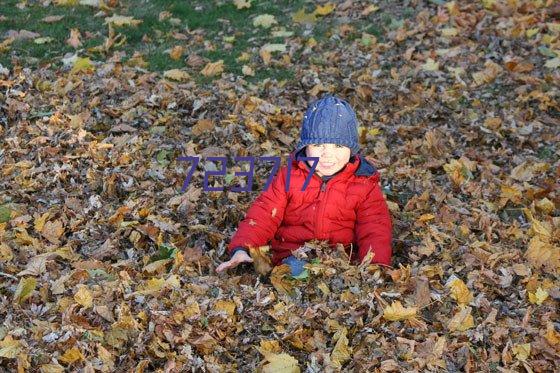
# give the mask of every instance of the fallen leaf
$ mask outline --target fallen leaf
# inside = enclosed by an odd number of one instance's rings
[[[336,368],[341,368],[344,363],[350,360],[352,351],[348,344],[349,342],[347,336],[346,337],[347,332],[346,328],[342,328],[341,330],[337,331],[333,339],[337,339],[336,344],[331,353],[331,360]]]
[[[327,3],[323,5],[317,5],[316,10],[315,8],[314,14],[321,16],[325,16],[333,12],[335,8],[335,5],[332,3]]]
[[[71,74],[75,74],[79,72],[90,72],[94,70],[94,66],[91,60],[87,57],[83,58],[77,58],[73,64],[73,66],[70,72]]]
[[[110,24],[117,27],[126,26],[135,26],[143,22],[141,21],[143,20],[137,20],[130,16],[113,15],[113,16],[105,18],[105,24]]]
[[[66,16],[62,15],[56,15],[54,16],[48,16],[41,19],[42,22],[49,23],[55,23],[61,20]]]
[[[512,347],[512,351],[514,354],[517,360],[522,361],[526,361],[530,355],[531,351],[531,345],[530,343],[526,343],[524,344],[519,344],[515,345]]]
[[[432,59],[433,58],[428,58],[424,64],[422,65],[422,69],[425,71],[438,71],[439,69],[439,63]]]
[[[270,250],[269,246],[263,246],[256,248],[250,247],[249,250],[250,255],[253,260],[253,265],[257,273],[263,275],[267,275],[272,269],[271,260],[268,254],[269,250]]]
[[[383,316],[386,320],[393,321],[397,321],[411,319],[415,317],[417,313],[417,307],[403,307],[400,301],[396,300],[392,304],[387,306],[383,311]]]
[[[184,47],[179,45],[172,48],[169,54],[170,54],[171,59],[175,60],[179,60],[182,56],[184,52]]]
[[[253,26],[257,27],[270,28],[273,24],[277,24],[278,23],[273,15],[267,14],[263,14],[258,16],[253,19]]]
[[[15,359],[23,349],[23,347],[20,341],[13,339],[12,335],[7,335],[0,343],[0,357],[10,359]]]
[[[542,289],[543,288],[539,287],[538,288],[535,293],[531,292],[528,292],[528,297],[530,302],[534,304],[540,305],[547,299],[549,295],[547,291]]]
[[[447,285],[450,289],[452,298],[456,300],[459,305],[467,305],[474,299],[472,294],[464,282],[460,278],[455,278]]]
[[[292,21],[296,23],[305,24],[313,24],[317,22],[317,18],[315,13],[314,12],[310,13],[306,13],[305,8],[302,8],[292,15]]]
[[[79,30],[73,27],[70,31],[70,36],[66,41],[66,43],[76,49],[82,45],[82,43],[80,39],[81,38],[81,34]]]
[[[224,60],[220,60],[215,62],[210,62],[205,66],[201,72],[203,75],[209,77],[218,75],[222,73],[224,69]]]
[[[214,123],[211,119],[203,118],[204,119],[199,119],[195,125],[191,128],[192,134],[196,136],[199,136],[210,131],[214,129]]]
[[[246,65],[243,65],[242,69],[242,73],[247,76],[255,76],[255,73],[252,68]]]
[[[168,70],[164,71],[164,74],[163,74],[165,78],[173,80],[182,82],[187,81],[191,79],[191,77],[186,71],[178,69],[170,69],[172,70]]]
[[[485,69],[479,72],[473,73],[472,77],[476,86],[493,82],[497,77],[498,75],[502,73],[503,69],[502,67],[490,60],[485,62]]]
[[[262,368],[262,373],[275,373],[279,372],[288,373],[299,373],[300,371],[299,365],[297,360],[289,354],[283,353],[278,354],[264,350],[266,349],[257,348],[262,355],[264,355],[266,364]]]
[[[84,357],[81,351],[76,347],[73,347],[67,350],[66,350],[64,354],[58,359],[62,362],[67,364],[71,364],[84,359]]]
[[[91,307],[93,303],[93,298],[87,286],[80,286],[78,291],[74,294],[74,299],[75,301],[86,309]]]
[[[284,294],[293,295],[294,291],[294,284],[291,278],[291,270],[288,264],[282,264],[273,268],[270,276],[270,280],[275,289],[280,293]]]
[[[452,331],[458,331],[462,332],[474,327],[474,320],[471,314],[472,307],[461,307],[461,308],[448,323],[448,329]]]
[[[30,277],[22,278],[19,283],[14,294],[14,302],[19,304],[23,303],[26,299],[30,297],[35,289],[37,282],[36,278]]]
[[[240,10],[245,8],[249,9],[251,6],[251,0],[233,0],[233,2],[237,9]]]

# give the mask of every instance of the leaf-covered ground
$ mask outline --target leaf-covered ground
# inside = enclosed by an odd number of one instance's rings
[[[162,371],[385,371],[550,372],[560,370],[560,223],[559,200],[560,152],[560,8],[554,0],[348,2],[307,4],[292,11],[284,23],[263,10],[246,16],[246,24],[280,34],[283,41],[247,47],[239,69],[228,70],[220,60],[181,57],[182,63],[161,73],[146,69],[139,54],[133,64],[122,61],[120,51],[109,48],[105,59],[78,52],[59,65],[31,66],[12,55],[13,66],[0,66],[0,366],[7,371]],[[324,251],[324,243],[310,242],[307,255],[314,258],[305,279],[289,279],[285,265],[270,270],[266,247],[251,251],[257,264],[218,276],[214,268],[227,257],[224,248],[240,219],[267,179],[270,168],[257,164],[253,193],[234,193],[229,189],[246,181],[233,174],[245,167],[232,161],[234,156],[287,156],[292,149],[307,102],[327,91],[348,99],[358,113],[363,152],[376,160],[394,222],[394,269],[349,265],[344,253]],[[211,156],[228,156],[227,177],[210,179],[210,185],[225,186],[225,192],[203,192],[204,171],[220,167],[205,160]],[[294,78],[247,81],[251,70],[292,68]],[[99,11],[108,24],[124,21],[118,2],[106,1]],[[180,192],[190,165],[177,159],[188,154],[203,159],[185,193]],[[0,35],[0,54],[12,53],[10,36]],[[233,3],[240,14],[254,3],[238,0]],[[199,43],[215,43],[202,32],[192,32]],[[319,27],[325,32],[322,38],[311,36]],[[57,6],[58,1],[41,1],[41,6]],[[305,32],[290,34],[291,28],[303,28]],[[369,23],[379,32],[366,32]]]

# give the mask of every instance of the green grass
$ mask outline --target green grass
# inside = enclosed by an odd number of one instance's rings
[[[143,22],[135,26],[114,27],[114,31],[126,39],[124,44],[109,50],[107,54],[92,48],[102,46],[108,35],[108,27],[104,22],[104,16],[95,16],[99,9],[87,6],[42,6],[39,1],[26,1],[26,5],[22,10],[16,6],[20,0],[1,0],[0,15],[6,18],[0,22],[0,44],[8,30],[26,30],[39,33],[41,37],[51,37],[53,42],[45,44],[37,44],[31,39],[15,41],[6,51],[0,53],[0,64],[11,68],[14,62],[26,66],[50,64],[54,67],[60,67],[64,54],[77,52],[74,48],[66,44],[72,28],[80,29],[83,44],[77,51],[80,57],[88,56],[95,61],[105,61],[117,51],[124,52],[123,62],[127,62],[138,51],[151,71],[163,71],[175,68],[186,69],[201,85],[209,82],[214,78],[207,78],[185,63],[189,55],[196,54],[211,61],[224,60],[224,72],[241,75],[242,66],[246,64],[253,67],[256,76],[244,78],[253,83],[267,78],[288,79],[294,77],[294,68],[262,64],[258,51],[265,43],[286,43],[286,37],[272,37],[272,31],[283,28],[306,40],[313,36],[319,44],[330,43],[329,38],[338,26],[332,17],[319,18],[311,33],[305,33],[305,26],[292,22],[292,14],[304,7],[308,13],[314,10],[315,4],[305,0],[253,0],[251,8],[238,10],[230,0],[121,0],[119,6],[112,13],[132,17]],[[384,31],[383,22],[355,22],[357,38],[362,31],[375,35],[381,42]],[[253,26],[252,18],[261,14],[273,14],[279,23],[268,29]],[[181,59],[173,60],[167,51],[178,45],[185,46],[185,51]],[[45,16],[64,15],[63,19],[55,23],[46,23],[42,21]],[[251,56],[248,62],[238,62],[239,56],[245,52]],[[159,16],[162,11],[171,12],[171,18],[160,21]],[[193,31],[201,33],[203,38],[202,42],[195,42]],[[176,40],[174,33],[187,35],[188,40]],[[235,37],[230,49],[226,49],[227,38]],[[297,64],[297,58],[302,51],[297,51],[291,63]],[[209,50],[204,43],[211,44],[215,50]],[[350,36],[346,42],[351,42],[354,38]],[[144,42],[145,37],[151,41]]]
[[[280,5],[274,1],[254,1],[250,9],[237,10],[231,2],[210,1],[126,0],[115,10],[116,14],[130,16],[142,21],[140,25],[119,27],[114,30],[126,37],[126,43],[117,49],[126,53],[123,61],[127,60],[136,52],[140,52],[151,71],[162,71],[174,68],[184,68],[190,70],[185,61],[189,54],[197,54],[212,61],[224,60],[225,72],[232,72],[240,76],[242,65],[237,59],[243,52],[251,53],[255,68],[255,77],[248,77],[249,82],[266,78],[288,79],[294,74],[292,69],[262,66],[257,53],[250,48],[258,48],[267,43],[283,43],[286,39],[271,36],[271,29],[255,28],[252,24],[252,17],[264,13],[275,15],[279,25],[285,26],[286,30],[301,35],[301,26],[292,24],[291,14],[305,5],[303,0],[287,1]],[[83,45],[78,51],[81,56],[88,56],[95,61],[102,61],[109,57],[115,50],[109,51],[108,56],[90,51],[92,47],[102,45],[108,33],[108,27],[104,23],[104,17],[94,17],[98,9],[85,6],[52,6],[45,7],[32,1],[23,9],[17,9],[18,0],[2,0],[3,5],[0,10],[0,15],[5,17],[6,21],[0,21],[0,35],[4,36],[8,30],[26,30],[39,33],[43,37],[50,37],[54,39],[51,43],[37,44],[32,40],[16,40],[7,51],[0,53],[0,64],[12,68],[12,59],[18,63],[27,66],[49,63],[59,67],[65,53],[72,53],[76,51],[65,42],[72,28],[79,28]],[[206,50],[204,43],[193,43],[189,32],[202,28],[204,40],[210,42],[216,50]],[[183,45],[187,47],[182,58],[178,60],[172,60],[167,52],[176,45]],[[159,21],[159,13],[166,10],[179,22],[173,23],[168,20]],[[63,19],[55,23],[46,23],[41,21],[45,16],[65,15]],[[231,49],[224,49],[225,37],[236,36]],[[172,36],[173,31],[190,36],[188,41],[177,40]],[[209,78],[199,77],[200,82],[208,82]],[[142,41],[145,36],[152,40],[147,43]],[[196,78],[199,74],[189,71]],[[87,32],[91,38],[85,38]],[[245,62],[250,65],[251,61]]]

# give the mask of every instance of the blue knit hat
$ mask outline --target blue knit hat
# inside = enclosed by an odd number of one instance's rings
[[[300,140],[297,145],[296,153],[308,145],[313,144],[333,143],[345,146],[351,149],[351,154],[354,155],[359,151],[358,132],[357,128],[358,124],[356,114],[347,102],[332,95],[328,95],[311,103],[308,107],[304,116],[300,136]]]

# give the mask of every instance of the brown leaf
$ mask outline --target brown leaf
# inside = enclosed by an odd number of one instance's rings
[[[201,119],[197,121],[197,123],[192,127],[192,131],[193,135],[198,136],[202,135],[203,133],[207,133],[213,129],[214,127],[214,122],[210,119]]]

